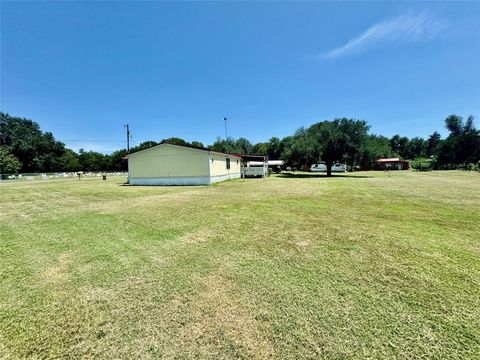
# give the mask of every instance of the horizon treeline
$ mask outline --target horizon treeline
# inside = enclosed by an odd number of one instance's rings
[[[246,138],[218,138],[213,144],[205,146],[211,150],[227,153],[266,155],[271,159],[282,159],[289,166],[299,169],[307,169],[311,164],[323,161],[331,162],[340,161],[346,163],[350,166],[365,170],[371,169],[377,159],[387,157],[397,157],[418,162],[428,162],[429,166],[436,169],[478,168],[480,159],[480,131],[475,128],[472,115],[465,120],[459,115],[450,115],[443,122],[450,135],[443,139],[437,130],[426,139],[419,137],[410,138],[396,134],[390,138],[369,132],[369,126],[365,121],[350,119],[337,119],[317,123],[307,128],[301,127],[293,134],[282,139],[275,137],[266,142],[252,143]],[[127,171],[127,162],[123,159],[127,154],[127,149],[120,149],[108,154],[80,149],[78,153],[68,148],[50,132],[43,132],[38,123],[32,120],[13,116],[0,112],[0,174],[90,171]],[[188,142],[180,138],[173,137],[158,141],[150,140],[131,148],[130,153],[144,149],[164,142],[201,147],[205,147],[200,141]]]

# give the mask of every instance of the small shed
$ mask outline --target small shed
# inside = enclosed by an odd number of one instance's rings
[[[167,143],[160,144],[128,155],[128,181],[130,185],[210,185],[213,183],[241,177],[241,158],[238,156],[212,151],[205,148]]]
[[[400,158],[381,158],[383,159],[378,159],[376,162],[377,168],[384,170],[408,170],[409,168],[409,162],[405,160],[401,160]]]

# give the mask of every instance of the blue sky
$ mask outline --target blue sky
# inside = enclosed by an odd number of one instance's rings
[[[108,152],[125,146],[123,124],[129,123],[133,133],[133,144],[175,136],[210,144],[219,136],[224,136],[223,117],[227,115],[229,135],[236,137],[242,136],[256,142],[292,134],[298,127],[337,117],[350,117],[368,120],[372,132],[385,135],[427,136],[437,129],[444,135],[443,120],[449,114],[474,115],[480,127],[480,2],[206,2],[1,2],[1,110],[17,116],[31,118],[75,150],[82,148]]]

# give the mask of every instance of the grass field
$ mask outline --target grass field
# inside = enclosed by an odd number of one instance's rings
[[[231,181],[208,187],[121,187],[122,178],[74,180],[0,184],[0,358],[96,358],[368,358],[480,358],[480,174],[456,172],[415,173],[411,172],[368,172],[328,178],[305,174],[273,176],[264,180]]]

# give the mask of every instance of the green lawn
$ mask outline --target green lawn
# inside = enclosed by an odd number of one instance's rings
[[[305,174],[226,182],[210,187],[121,187],[122,178],[48,181],[33,183],[0,183],[0,358],[160,358],[443,358],[478,358],[480,353],[480,174],[459,172],[368,172],[328,178]]]

